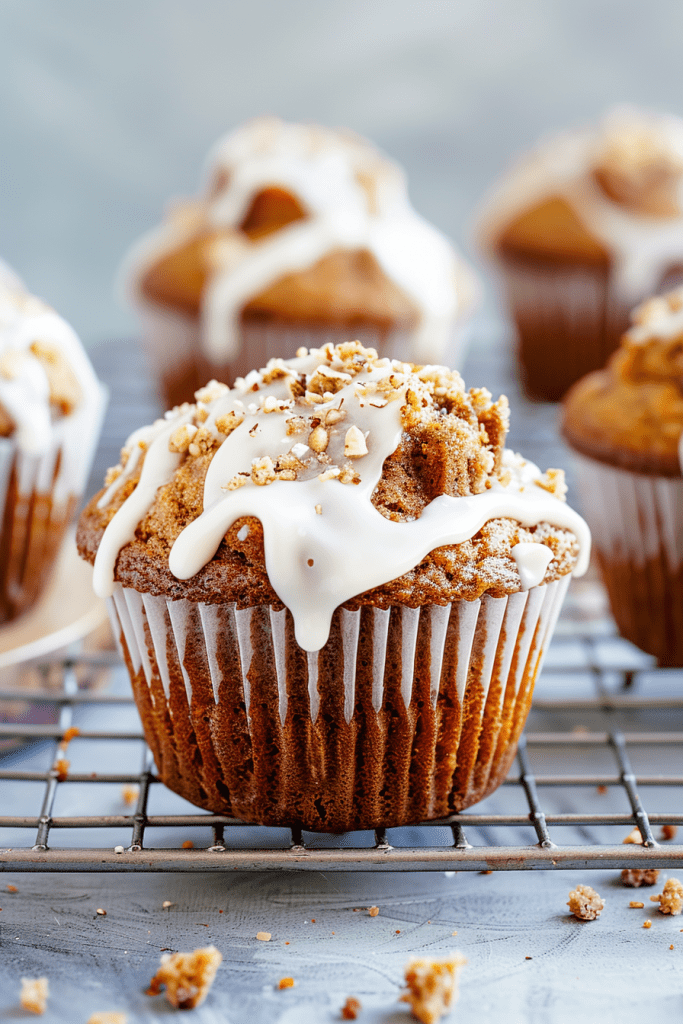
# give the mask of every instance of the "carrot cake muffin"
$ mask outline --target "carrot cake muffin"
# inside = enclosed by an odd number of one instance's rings
[[[256,822],[332,831],[405,824],[447,815],[481,799],[505,778],[530,704],[533,687],[571,573],[584,571],[589,553],[588,527],[565,503],[562,471],[542,472],[505,448],[509,405],[482,388],[467,391],[457,372],[381,358],[355,341],[278,359],[238,380],[234,388],[212,382],[164,418],[132,435],[104,490],[86,507],[77,537],[81,554],[95,565],[95,587],[108,601],[150,745],[163,781],[194,803]]]
[[[517,326],[521,372],[530,397],[557,401],[575,381],[589,371],[602,367],[627,327],[630,308],[649,295],[683,279],[683,120],[622,106],[608,113],[599,124],[547,138],[500,181],[485,207],[479,229],[482,242],[501,272],[511,312]]]
[[[71,327],[44,303],[25,292],[16,277],[0,268],[0,511],[3,519],[0,529],[0,623],[14,618],[32,605],[44,587],[65,532],[84,489],[97,442],[105,403],[104,395],[83,348]]]
[[[584,508],[594,534],[596,553],[616,621],[622,635],[666,665],[683,666],[683,482],[679,449],[683,432],[683,287],[643,303],[633,313],[633,323],[606,368],[588,375],[573,387],[564,401],[562,431],[576,453]]]
[[[443,360],[473,305],[478,290],[472,274],[443,235],[421,218],[409,203],[403,171],[365,140],[347,132],[259,117],[218,141],[209,155],[202,193],[194,200],[174,204],[162,226],[143,238],[127,259],[124,274],[129,292],[142,318],[143,331],[167,401],[172,405],[187,399],[212,376],[229,382],[276,356],[293,356],[300,344],[317,345],[356,336],[388,354],[425,362]]]

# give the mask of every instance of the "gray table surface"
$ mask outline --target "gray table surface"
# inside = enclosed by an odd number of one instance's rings
[[[44,1022],[85,1022],[95,1010],[126,1010],[131,1022],[162,1022],[173,1012],[162,997],[150,998],[143,993],[164,949],[187,950],[214,942],[225,957],[208,1000],[190,1020],[236,1024],[323,1024],[340,1019],[338,1010],[349,994],[361,999],[364,1024],[397,1024],[411,1019],[406,1005],[398,1003],[404,965],[410,954],[442,954],[457,947],[468,957],[454,1020],[491,1024],[564,1024],[571,1021],[683,1020],[683,918],[663,917],[647,899],[652,890],[625,890],[616,872],[535,872],[517,873],[303,873],[122,875],[74,874],[4,874],[0,886],[0,1019],[27,1019],[17,1003],[21,977],[49,976],[52,992]],[[508,350],[501,339],[479,338],[471,350],[464,377],[469,382],[507,390],[513,403],[512,444],[546,466],[566,463],[566,454],[554,431],[555,408],[524,403],[514,387]],[[154,415],[154,402],[141,358],[133,345],[111,345],[94,353],[101,375],[112,386],[112,402],[96,471],[98,479],[128,431]],[[565,906],[569,890],[578,882],[594,885],[608,902],[600,920],[587,923],[571,918]],[[99,810],[122,814],[121,794],[67,786],[56,814],[88,813],[87,800],[98,798]],[[536,729],[605,728],[602,712],[531,713]],[[93,728],[99,723],[126,730],[134,713],[124,708],[96,712],[84,708],[74,722]],[[666,713],[627,711],[617,716],[621,727],[681,729]],[[5,767],[45,766],[52,748],[37,742],[3,757]],[[111,746],[98,771],[139,765],[140,750],[123,743]],[[606,811],[627,810],[621,790],[602,795],[594,791],[583,795],[583,807]],[[2,812],[33,814],[39,791],[27,784]],[[74,770],[92,770],[95,747],[80,739],[70,750]],[[153,813],[171,813],[187,805],[158,785]],[[608,826],[575,829],[565,842],[606,841]],[[547,795],[548,807],[572,811],[577,796],[560,787]],[[478,808],[502,812],[511,791],[501,789]],[[601,752],[586,749],[576,770],[598,769]],[[660,762],[639,768],[681,772],[662,748]],[[575,695],[586,682],[566,676],[566,691]],[[281,992],[276,985],[281,977],[294,976],[296,987]],[[665,809],[656,787],[647,793],[651,807]],[[3,846],[28,841],[16,833],[0,838]],[[534,843],[532,828],[519,829],[519,842]],[[680,689],[680,674],[657,684]],[[645,910],[628,909],[633,897],[646,900]],[[100,845],[128,840],[105,833]],[[258,930],[272,932],[270,943],[256,940]],[[161,840],[175,845],[190,834]],[[365,908],[380,907],[379,915],[372,919]],[[112,685],[127,685],[120,672]],[[481,842],[496,842],[494,829]],[[631,651],[634,666],[644,657]],[[542,762],[552,770],[552,753]]]

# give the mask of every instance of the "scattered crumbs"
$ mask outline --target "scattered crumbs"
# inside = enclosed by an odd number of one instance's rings
[[[139,786],[130,784],[121,786],[121,795],[125,804],[130,806],[136,804],[139,796]]]
[[[175,905],[172,901],[168,900],[164,900],[162,904],[162,909],[167,909]]]
[[[189,953],[178,952],[162,956],[160,966],[150,983],[146,995],[158,995],[164,987],[167,1001],[174,1007],[180,1009],[192,1009],[203,1003],[214,980],[218,968],[222,960],[222,954],[213,946],[196,949]]]
[[[114,847],[114,853],[117,854],[123,854],[124,852],[124,847],[120,845]]]
[[[127,1024],[127,1016],[124,1012],[110,1011],[104,1011],[92,1014],[88,1019],[87,1024]]]
[[[362,1008],[361,1002],[356,997],[348,996],[345,1002],[341,1009],[341,1018],[344,1020],[356,1020],[359,1012]]]
[[[568,905],[571,913],[580,920],[593,920],[600,916],[601,911],[604,910],[605,902],[592,887],[579,884],[576,888],[569,893]]]
[[[673,916],[679,916],[683,910],[683,885],[677,878],[669,878],[664,885],[662,893],[654,896],[650,896],[650,901],[659,903],[659,911],[663,914],[669,914]]]
[[[532,958],[531,956],[525,956],[525,960],[529,961],[533,959]]]
[[[281,990],[289,988],[293,988],[295,985],[295,980],[291,977],[284,977],[279,980],[278,987]]]
[[[451,935],[454,936],[456,936],[458,934],[457,929],[456,931],[452,931]]]
[[[643,901],[629,901],[629,907],[635,909],[643,909],[645,905]]]
[[[33,979],[29,978],[21,978],[21,984],[20,1001],[22,1008],[34,1014],[41,1015],[45,1012],[47,1005],[47,1000],[49,993],[49,984],[47,976]]]
[[[101,908],[97,908],[96,910],[96,914],[100,916],[107,916],[107,912],[105,909]]]
[[[405,978],[407,989],[401,996],[401,1000],[410,1004],[414,1016],[424,1024],[436,1024],[458,998],[457,984],[459,972],[468,961],[459,953],[455,952],[448,956],[441,958],[411,958],[405,968]]]
[[[270,941],[272,936],[270,932],[260,931],[256,933],[256,939],[262,941]]]
[[[676,837],[678,829],[676,825],[666,824],[668,825],[663,825],[659,837],[660,841],[665,841],[672,840]]]
[[[651,920],[646,920],[645,922],[644,920],[642,927],[646,929],[650,929],[652,924]]]
[[[194,844],[192,840],[187,840],[183,842],[182,847],[184,849],[192,849],[194,848]]]
[[[605,795],[608,791],[608,787],[602,784],[597,786],[597,793],[601,795]]]
[[[368,908],[368,912],[369,916],[374,917],[378,916],[379,912],[379,907],[374,905]]]
[[[10,893],[16,893],[18,892],[18,888],[12,884],[8,884],[6,887],[6,891]]]

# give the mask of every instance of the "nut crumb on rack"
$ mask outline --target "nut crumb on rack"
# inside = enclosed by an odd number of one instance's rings
[[[218,968],[222,960],[222,954],[213,946],[196,949],[189,953],[178,952],[162,956],[160,966],[150,983],[147,995],[159,995],[164,987],[166,998],[171,1005],[179,1009],[193,1009],[203,1003],[212,985]]]
[[[87,1024],[127,1024],[127,1016],[125,1012],[109,1011],[102,1011],[92,1014],[88,1019]]]
[[[623,844],[630,844],[643,845],[644,841],[641,833],[639,828],[637,826],[623,839]]]
[[[139,786],[135,785],[124,785],[121,789],[121,795],[125,804],[130,806],[136,804],[139,797]]]
[[[67,779],[70,766],[70,760],[60,757],[54,761],[53,769],[56,773],[58,781],[62,782]]]
[[[569,893],[569,899],[567,904],[572,914],[580,920],[593,920],[599,917],[601,912],[604,908],[605,902],[593,888],[589,886],[578,884],[576,888]]]
[[[659,838],[661,842],[672,840],[676,837],[678,830],[677,825],[666,824],[662,826]]]
[[[21,978],[21,984],[20,1001],[22,1008],[34,1014],[41,1015],[45,1012],[47,1005],[47,1001],[49,994],[49,982],[47,977],[33,978]]]
[[[629,887],[651,886],[656,884],[658,879],[659,873],[659,869],[623,869],[621,873],[621,880],[623,885]]]
[[[643,901],[629,901],[629,908],[638,909],[643,909],[645,905]]]
[[[683,885],[677,878],[669,878],[664,885],[662,893],[650,897],[651,902],[659,902],[659,911],[663,914],[669,914],[673,916],[679,916],[683,910]]]
[[[468,961],[458,952],[442,958],[411,958],[405,968],[405,978],[407,989],[400,999],[410,1004],[414,1016],[424,1024],[436,1024],[455,1002],[458,995],[457,986],[459,972]]]
[[[379,907],[374,905],[368,908],[368,912],[369,916],[374,917],[378,916],[379,912]]]
[[[344,1020],[356,1020],[360,1011],[363,1008],[361,1003],[356,997],[348,996],[345,1002],[341,1009],[341,1018]]]
[[[279,980],[278,985],[278,989],[283,990],[283,989],[292,988],[295,986],[295,982],[294,978],[290,977],[284,977]]]

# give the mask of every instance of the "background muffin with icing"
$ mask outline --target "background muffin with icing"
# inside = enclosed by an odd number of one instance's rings
[[[410,205],[403,171],[360,136],[316,126],[289,124],[274,118],[259,118],[219,140],[209,155],[203,194],[198,199],[174,205],[163,225],[142,239],[128,257],[123,274],[142,319],[144,332],[168,404],[188,400],[211,377],[231,381],[274,356],[292,356],[300,344],[320,344],[355,336],[391,355],[425,361],[443,359],[447,347],[452,358],[458,333],[478,294],[474,277],[444,236],[419,216]]]
[[[632,307],[652,293],[678,282],[683,276],[683,120],[626,107],[610,111],[598,125],[548,138],[503,178],[485,205],[478,230],[483,245],[501,272],[508,303],[518,331],[519,356],[524,383],[531,397],[557,401],[575,381],[591,370],[600,368],[617,347]]]
[[[106,399],[87,357],[72,328],[43,302],[25,292],[20,281],[2,266],[0,270],[0,507],[3,513],[0,534],[0,623],[14,618],[31,606],[44,587],[66,529],[84,490],[99,434]]]
[[[588,375],[568,393],[563,410],[563,433],[576,452],[585,511],[594,533],[596,550],[620,633],[666,665],[683,665],[683,480],[681,474],[681,447],[683,435],[683,287],[642,303],[632,314],[633,323],[606,368]]]
[[[78,538],[80,553],[95,564],[95,587],[109,602],[150,745],[166,785],[198,804],[258,822],[332,830],[400,824],[445,815],[480,799],[503,781],[528,710],[535,680],[571,573],[585,570],[590,540],[585,522],[565,504],[562,472],[540,470],[504,448],[509,406],[483,389],[466,390],[459,375],[436,365],[421,367],[384,358],[354,341],[271,361],[230,388],[212,381],[195,399],[132,435],[102,491],[82,515]]]

